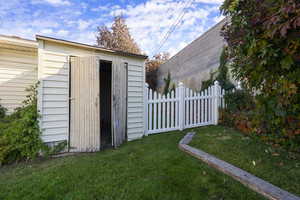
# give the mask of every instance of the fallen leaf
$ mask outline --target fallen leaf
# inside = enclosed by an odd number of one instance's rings
[[[272,153],[273,156],[279,156],[281,154],[276,153]]]
[[[265,149],[265,152],[268,153],[268,151],[269,150]]]

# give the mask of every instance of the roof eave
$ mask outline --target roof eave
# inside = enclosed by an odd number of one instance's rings
[[[110,49],[108,49],[100,47],[90,45],[76,42],[60,39],[45,36],[37,35],[36,36],[36,40],[43,40],[47,41],[56,42],[58,43],[70,45],[78,47],[92,49],[101,51],[118,55],[125,56],[134,57],[142,59],[147,59],[148,57],[148,56],[137,54],[130,53],[128,52],[118,51]]]
[[[2,35],[0,33],[0,42],[1,44],[17,46],[25,48],[28,48],[37,49],[38,46],[36,41],[32,40],[30,40],[14,36],[10,36]]]

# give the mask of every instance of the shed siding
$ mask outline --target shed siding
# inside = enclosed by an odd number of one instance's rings
[[[39,63],[39,70],[41,71],[39,79],[41,83],[41,87],[40,89],[41,93],[39,97],[40,99],[39,109],[42,117],[41,118],[40,125],[43,133],[41,138],[46,142],[51,142],[63,140],[68,140],[69,116],[69,78],[68,55],[63,53],[57,52],[47,51],[46,44],[40,41],[40,47],[38,52],[40,60]]]
[[[138,65],[130,64],[129,62],[128,69],[128,108],[127,119],[128,117],[127,124],[128,140],[131,140],[142,137],[144,132],[144,121],[143,119],[144,115],[144,111],[143,94],[145,82],[144,81],[144,69],[143,65]]]
[[[6,48],[0,48],[0,104],[8,109],[9,114],[13,112],[16,108],[21,106],[23,101],[25,100],[28,93],[24,90],[37,82],[37,56],[36,49],[28,49],[30,50],[22,49],[18,50],[18,47],[10,47],[6,46]]]
[[[41,83],[38,106],[42,116],[40,123],[42,130],[42,137],[45,142],[51,142],[64,140],[68,140],[69,124],[69,56],[77,56],[81,57],[94,56],[98,56],[99,59],[112,61],[116,59],[116,56],[122,63],[128,63],[128,128],[128,140],[132,140],[140,138],[144,135],[144,120],[142,120],[144,115],[143,102],[143,86],[145,82],[145,78],[144,59],[136,59],[128,57],[115,55],[94,50],[71,46],[43,40],[39,40],[39,48],[38,52],[39,56],[39,79]]]

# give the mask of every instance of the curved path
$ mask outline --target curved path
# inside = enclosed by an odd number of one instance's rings
[[[188,145],[192,139],[195,134],[194,132],[188,132],[185,136],[179,143],[178,145],[181,150],[206,163],[211,166],[237,180],[246,186],[258,193],[259,193],[269,199],[276,200],[300,200],[300,198],[292,194],[257,177],[245,171],[230,164],[211,155],[205,152],[198,149],[192,147]]]

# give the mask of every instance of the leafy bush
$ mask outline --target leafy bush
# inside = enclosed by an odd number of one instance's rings
[[[210,75],[210,79],[206,80],[207,81],[202,81],[201,88],[201,90],[204,90],[213,85],[216,80],[218,81],[220,86],[224,89],[227,90],[231,90],[235,88],[234,84],[231,81],[229,76],[228,61],[227,49],[228,48],[224,47],[221,54],[220,59],[220,65],[217,71],[211,73]]]
[[[237,112],[253,110],[254,108],[254,101],[253,97],[249,92],[245,90],[238,89],[233,92],[227,92],[224,96],[228,111],[233,112]]]
[[[224,96],[226,104],[226,108],[221,110],[220,119],[220,123],[227,126],[234,127],[244,133],[253,135],[254,136],[258,136],[265,141],[271,143],[278,145],[284,146],[292,150],[298,151],[300,141],[298,136],[293,133],[299,129],[299,121],[296,119],[288,118],[285,125],[280,122],[275,120],[277,116],[270,115],[266,107],[262,106],[258,103],[256,99],[260,97],[260,94],[253,96],[245,90],[237,90],[234,92],[229,92]],[[279,131],[284,131],[286,126],[287,127],[291,128],[290,132],[284,132],[284,134],[279,134],[278,130],[274,130],[274,127],[279,127]],[[267,102],[261,105],[267,105],[272,106],[272,102]],[[283,115],[285,111],[283,110],[277,114],[279,115]]]
[[[238,89],[234,91],[228,92],[224,96],[226,104],[226,108],[222,110],[221,109],[220,123],[221,123],[227,126],[232,126],[245,133],[251,133],[252,129],[252,124],[251,122],[252,120],[255,107],[254,99],[250,92],[243,90]]]
[[[0,121],[3,120],[6,115],[6,113],[7,109],[5,108],[0,104]]]
[[[163,95],[166,95],[172,92],[173,91],[175,91],[176,87],[174,83],[172,83],[172,80],[170,72],[168,72],[168,74],[166,78],[164,78],[165,85],[163,91]]]
[[[37,94],[36,90],[37,84],[29,89],[30,93],[24,102],[22,107],[17,109],[14,113],[10,115],[5,117],[2,123],[0,138],[0,164],[4,164],[9,163],[15,161],[32,159],[38,156],[39,152],[43,147],[43,143],[40,137],[40,131],[39,127],[38,120],[39,115],[37,109]]]
[[[253,135],[253,125],[251,121],[253,118],[253,112],[228,112],[228,110],[224,109],[220,111],[220,124],[227,126],[236,128],[237,129],[243,133]]]
[[[2,119],[0,117],[0,165],[5,164],[11,163],[17,161],[34,159],[39,155],[50,156],[48,155],[56,154],[66,149],[67,141],[63,141],[53,146],[49,146],[45,145],[41,139],[40,134],[39,124],[38,120],[39,116],[37,108],[37,89],[38,83],[31,87],[26,90],[29,94],[24,102],[22,107],[16,109],[15,112],[10,115],[5,115],[5,109]]]
[[[146,81],[149,85],[149,88],[156,90],[157,88],[157,83],[158,73],[157,75],[160,66],[166,62],[170,58],[170,54],[166,52],[162,52],[164,53],[161,53],[154,55],[152,59],[147,59],[145,64],[146,70]]]
[[[56,144],[52,146],[53,145],[49,146],[45,146],[43,149],[43,155],[45,156],[54,155],[59,153],[65,151],[68,145],[68,143],[65,139],[64,141],[59,142]]]
[[[231,19],[224,27],[222,33],[228,45],[228,54],[230,61],[233,74],[236,79],[243,82],[246,89],[259,93],[255,97],[255,109],[251,121],[254,132],[265,138],[273,139],[274,142],[299,151],[300,143],[300,41],[300,1],[290,0],[261,0],[257,1],[249,0],[225,0],[221,8],[222,12]]]

